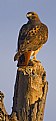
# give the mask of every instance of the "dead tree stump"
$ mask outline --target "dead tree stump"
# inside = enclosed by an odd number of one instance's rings
[[[12,114],[11,114],[12,116],[14,112],[16,112],[17,120],[20,121],[43,121],[44,113],[45,104],[46,100],[46,97],[48,89],[48,82],[46,80],[46,73],[40,61],[32,60],[30,60],[28,65],[27,67],[23,66],[18,68],[17,71],[16,80],[14,88],[14,94],[13,101]]]

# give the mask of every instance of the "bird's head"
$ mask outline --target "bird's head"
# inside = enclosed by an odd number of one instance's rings
[[[35,12],[28,12],[26,15],[26,17],[29,18],[27,19],[32,21],[33,19],[35,21],[36,20],[40,21],[40,20],[38,16]]]

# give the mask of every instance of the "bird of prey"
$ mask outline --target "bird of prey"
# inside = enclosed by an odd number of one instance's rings
[[[34,59],[36,59],[36,55],[42,47],[46,42],[48,38],[48,29],[46,25],[41,22],[38,15],[34,12],[28,12],[26,15],[27,19],[28,17],[28,22],[22,26],[19,32],[18,40],[18,44],[17,51],[14,57],[14,61],[16,61],[17,59],[19,66],[27,66],[31,55],[32,56],[33,56]]]

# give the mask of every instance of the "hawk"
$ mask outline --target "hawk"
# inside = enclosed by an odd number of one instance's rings
[[[27,66],[31,55],[32,57],[33,55],[33,59],[36,59],[36,55],[42,47],[46,42],[48,38],[48,29],[46,25],[41,22],[38,15],[34,12],[28,12],[26,15],[27,19],[28,17],[28,22],[22,26],[19,32],[18,41],[18,43],[17,52],[14,57],[14,61],[18,60],[16,61],[18,61],[18,65],[21,66]]]

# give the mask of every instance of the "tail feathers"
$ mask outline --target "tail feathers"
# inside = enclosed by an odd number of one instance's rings
[[[15,55],[14,57],[14,61],[16,61],[17,59],[18,63],[17,65],[18,67],[21,66],[27,66],[30,59],[31,53],[31,51],[30,51],[23,53],[18,51]]]
[[[19,60],[20,55],[19,52],[17,52],[14,57],[14,61]]]

